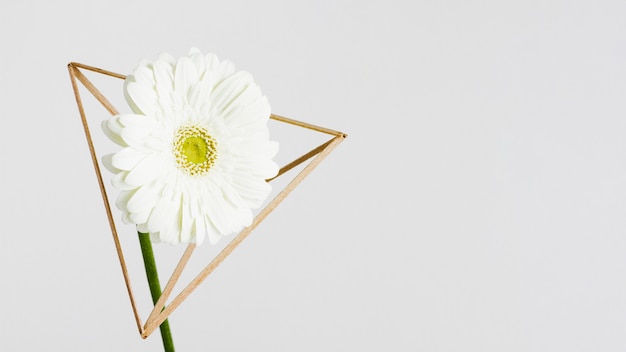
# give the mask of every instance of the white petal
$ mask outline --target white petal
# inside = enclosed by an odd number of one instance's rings
[[[235,67],[233,63],[227,60],[222,61],[218,62],[219,61],[215,55],[214,59],[218,64],[215,70],[217,71],[216,73],[218,77],[217,79],[218,81],[222,81],[235,73]]]
[[[190,50],[189,56],[191,59],[193,63],[196,68],[198,75],[198,77],[202,77],[204,74],[207,68],[207,63],[203,54],[198,51],[196,51]]]
[[[122,219],[123,223],[128,224],[132,224],[132,221],[130,219],[130,213],[129,213],[125,211],[122,214]]]
[[[139,114],[121,114],[116,116],[119,122],[123,127],[123,129],[131,127],[135,127],[146,128],[150,129],[158,127],[158,121],[154,118],[150,116],[147,116]]]
[[[277,154],[279,150],[279,143],[276,141],[267,141],[263,149],[265,153],[261,157],[261,158],[270,159],[274,158]]]
[[[262,96],[245,105],[234,104],[235,108],[229,110],[221,116],[224,117],[226,125],[232,128],[257,128],[266,125],[271,113],[270,105],[265,96]]]
[[[154,65],[154,71],[156,83],[156,88],[160,109],[162,116],[171,113],[172,107],[173,80],[174,76],[172,66],[162,61],[157,61]]]
[[[154,116],[155,111],[157,104],[157,95],[154,86],[150,86],[134,82],[129,82],[125,85],[125,89],[128,103],[136,107],[134,110],[135,112],[150,116]]]
[[[193,229],[192,234],[192,242],[196,243],[197,245],[201,245],[203,242],[205,238],[207,229],[206,228],[203,215],[194,219]]]
[[[176,58],[170,54],[165,52],[163,52],[158,55],[158,61],[161,61],[166,63],[170,65],[170,66],[174,66],[176,63]]]
[[[130,126],[132,127],[127,127],[123,129],[120,136],[126,143],[134,149],[143,149],[138,147],[144,146],[144,141],[148,138],[151,132],[149,128],[145,128],[148,126]]]
[[[113,176],[111,180],[111,184],[116,188],[120,190],[132,190],[137,188],[137,186],[136,185],[132,185],[125,182],[125,178],[128,174],[128,171],[122,171],[117,174]]]
[[[114,154],[111,159],[111,164],[118,169],[123,170],[130,170],[136,166],[144,157],[145,159],[145,154],[141,153],[130,147],[127,147]]]
[[[124,91],[124,97],[127,103],[133,112],[138,114],[142,114],[141,109],[137,106],[133,100],[133,99],[129,94],[127,89],[128,85],[135,82],[133,77],[134,76],[130,75],[124,80],[123,93]]]
[[[183,193],[181,196],[181,203],[180,222],[181,234],[179,239],[181,243],[190,243],[192,239],[193,218],[191,215],[189,200],[187,196]]]
[[[214,88],[216,82],[215,77],[209,74],[205,74],[195,86],[191,90],[189,97],[189,104],[194,108],[196,113],[203,115],[204,118],[207,118],[211,108],[211,100],[209,98]]]
[[[259,164],[262,165],[258,168],[260,169],[254,173],[265,179],[268,179],[274,177],[279,173],[280,167],[272,160],[266,160],[263,162]]]
[[[147,222],[147,225],[151,232],[158,232],[167,226],[165,225],[168,221],[170,215],[174,210],[174,205],[170,197],[163,196],[158,199],[153,210],[152,211]]]
[[[250,82],[232,102],[222,112],[222,116],[226,119],[231,118],[230,114],[239,110],[251,104],[262,97],[261,91],[257,85],[251,82]],[[269,113],[264,116],[259,116],[262,118],[269,118]],[[249,80],[252,80],[251,75]]]
[[[211,96],[212,105],[215,110],[220,113],[223,113],[226,108],[235,101],[237,97],[241,95],[249,86],[253,82],[252,77],[248,72],[240,71],[230,76],[218,84],[215,88]]]
[[[270,184],[258,177],[253,177],[248,174],[238,174],[232,176],[232,186],[247,203],[247,206],[251,208],[255,208],[259,207],[269,194],[272,188]]]
[[[144,123],[124,128],[121,133],[121,139],[131,147],[136,150],[143,153],[159,152],[167,150],[168,147],[171,142],[167,136],[166,129],[163,125],[159,125],[150,118],[144,118],[145,122]]]
[[[206,75],[210,75],[215,77],[216,83],[222,80],[229,75],[233,72],[226,72],[223,70],[221,70],[219,58],[214,54],[210,53],[205,56]],[[233,70],[234,72],[234,67]]]
[[[140,221],[136,221],[136,223],[142,223],[147,222],[148,216],[153,208],[155,207],[157,201],[161,195],[162,186],[161,182],[156,181],[138,188],[136,192],[128,199],[126,206],[127,210],[132,213],[141,213],[146,217]]]
[[[114,167],[112,163],[112,158],[114,154],[107,154],[101,157],[102,164],[106,169],[112,173],[117,174],[123,170]]]
[[[211,245],[215,244],[221,239],[222,235],[221,235],[219,230],[216,228],[211,220],[208,216],[205,216],[204,219],[205,223],[207,226],[208,231],[207,232],[207,236]]]
[[[215,186],[211,185],[211,189],[209,194],[205,203],[205,212],[208,216],[212,225],[216,228],[219,233],[229,233],[230,229],[228,208],[233,208],[225,202],[221,194],[221,191],[215,188]]]
[[[148,233],[150,232],[145,223],[142,223],[137,225],[137,231],[140,232],[144,233]]]
[[[239,194],[230,184],[226,183],[221,186],[222,193],[225,201],[229,202],[234,208],[237,208],[246,207],[245,201],[243,200]]]
[[[144,185],[161,176],[166,172],[166,162],[159,155],[151,154],[139,162],[129,173],[124,180],[129,184]]]
[[[112,141],[117,144],[125,148],[127,145],[120,136],[121,131],[123,127],[119,120],[119,115],[105,120],[101,122],[101,127],[106,136]]]
[[[126,206],[128,201],[132,196],[135,192],[135,190],[131,190],[127,191],[121,191],[118,196],[116,200],[116,207],[120,210],[126,212],[127,212],[127,208]]]
[[[152,68],[153,63],[146,63],[146,65],[140,65],[135,69],[133,73],[129,78],[132,77],[132,81],[137,83],[143,85],[150,87],[154,87],[155,83],[155,80]]]
[[[161,243],[160,236],[160,232],[150,232],[150,238],[153,243]]]
[[[175,69],[174,84],[175,90],[178,95],[184,97],[187,102],[189,99],[189,94],[192,87],[197,84],[198,80],[198,74],[194,65],[190,58],[186,57],[181,57],[178,61]]]
[[[278,143],[274,141],[268,141],[265,137],[263,142],[254,141],[255,138],[248,136],[249,138],[236,145],[237,149],[234,154],[242,158],[249,158],[255,161],[263,160],[267,160],[273,158],[277,154],[278,150]]]
[[[249,171],[252,175],[266,179],[276,176],[279,170],[279,168],[277,164],[271,160],[259,160],[254,163],[250,162],[246,165],[249,169]]]
[[[132,212],[129,217],[132,222],[132,223],[139,224],[144,224],[147,220],[150,214],[150,209],[142,209],[142,211],[138,212]],[[142,229],[146,228],[142,225]],[[140,230],[141,232],[145,232],[146,231]]]
[[[241,216],[242,220],[241,223],[242,227],[241,227],[237,230],[241,230],[241,228],[246,227],[251,225],[254,219],[254,217],[250,208],[241,208],[240,211]]]
[[[164,223],[165,227],[160,232],[160,237],[161,241],[172,244],[180,243],[181,228],[180,224],[181,212],[181,196],[179,193],[174,199],[172,205],[171,211],[166,215],[168,217]]]

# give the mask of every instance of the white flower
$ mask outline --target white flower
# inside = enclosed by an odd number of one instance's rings
[[[236,72],[232,63],[220,60],[213,54],[204,55],[194,48],[188,55],[177,59],[168,54],[161,54],[155,62],[142,60],[126,79],[124,89],[126,100],[134,113],[116,115],[104,121],[102,127],[107,137],[124,148],[103,158],[104,166],[114,174],[112,184],[121,191],[115,204],[122,211],[124,223],[136,223],[138,231],[149,233],[154,242],[201,244],[206,236],[213,245],[223,236],[238,231],[251,224],[253,217],[252,209],[259,207],[270,193],[271,187],[265,180],[277,175],[278,167],[272,160],[278,150],[278,143],[269,140],[267,124],[270,114],[270,106],[250,74],[242,71]]]

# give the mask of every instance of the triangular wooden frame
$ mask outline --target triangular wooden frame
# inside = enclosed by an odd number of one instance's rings
[[[288,195],[333,149],[348,136],[344,133],[318,126],[272,114],[270,118],[274,120],[322,133],[332,135],[331,139],[308,152],[284,166],[280,168],[278,175],[268,181],[276,178],[295,167],[313,158],[287,185],[257,215],[250,226],[245,228],[227,244],[217,256],[170,302],[166,307],[166,302],[193,252],[196,244],[189,244],[183,254],[144,325],[139,315],[127,267],[102,176],[101,171],[78,87],[78,81],[98,100],[111,115],[115,115],[119,112],[80,70],[85,70],[120,79],[126,79],[125,75],[78,63],[70,62],[68,68],[73,90],[96,174],[125,283],[138,329],[142,338],[147,338],[213,271]]]

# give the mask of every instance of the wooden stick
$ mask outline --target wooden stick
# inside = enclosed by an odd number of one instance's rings
[[[136,323],[140,334],[144,333],[132,288],[129,275],[121,246],[107,195],[95,150],[87,122],[85,113],[76,80],[78,71],[75,67],[70,64],[68,68],[71,80],[83,127],[88,144],[91,157],[101,193],[114,242],[128,294]]]
[[[320,132],[336,136],[341,136],[346,139],[347,134],[337,131],[319,126],[296,120],[274,114],[271,114],[270,117],[271,119],[301,127]]]
[[[146,325],[144,330],[144,334],[148,335],[156,329],[189,295],[192,292],[210,275],[254,229],[273,211],[300,182],[314,170],[319,164],[337,145],[343,141],[345,137],[341,134],[333,138],[326,148],[314,159],[255,217],[251,225],[242,230],[191,282],[187,285],[171,303],[160,312],[158,318]]]
[[[76,76],[81,82],[104,107],[108,110],[111,115],[116,115],[120,113],[117,110],[106,98],[82,73],[77,68],[73,68],[74,72]]]
[[[68,65],[73,67],[80,68],[98,73],[122,79],[122,80],[126,78],[126,76],[124,75],[105,70],[91,66],[74,62],[72,62]]]
[[[130,279],[104,184],[86,118],[76,81],[78,79],[93,96],[113,115],[118,114],[117,110],[78,68],[125,80],[126,76],[91,66],[72,62],[68,66],[73,88],[98,181],[119,260],[136,322],[141,336],[146,338],[195,290],[232,252],[288,195],[304,178],[308,176],[333,149],[347,137],[345,133],[277,115],[271,114],[270,119],[323,133],[333,135],[333,138],[284,166],[280,170],[278,175],[271,179],[267,180],[268,182],[315,156],[313,160],[257,215],[250,226],[242,230],[172,301],[166,308],[165,304],[193,252],[195,245],[190,244],[179,261],[162,294],[151,312],[145,326],[142,326],[131,285]]]
[[[146,321],[146,326],[154,321],[165,305],[165,304],[178,280],[183,270],[187,264],[196,246],[195,244],[191,243],[187,247],[170,278],[157,302],[155,303],[154,307]],[[149,334],[145,334],[145,329],[143,334],[142,332],[142,338],[147,338]]]
[[[266,180],[268,182],[275,179],[295,167],[321,152],[324,149],[333,141],[331,139],[298,158],[284,166],[280,169],[276,176]]]

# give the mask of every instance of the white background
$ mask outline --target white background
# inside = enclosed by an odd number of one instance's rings
[[[251,71],[276,113],[345,132],[350,135],[169,319],[178,351],[626,351],[626,99],[626,2],[622,1],[175,1],[2,1],[0,5],[0,113],[0,170],[2,238],[0,245],[0,350],[9,351],[162,351],[158,333],[143,341],[137,334],[65,65],[74,61],[128,74],[140,58],[154,59],[163,50],[179,57],[194,46],[234,62],[238,69]],[[149,301],[132,231],[123,233],[143,319],[148,315]],[[281,152],[306,150],[310,139],[283,136]],[[214,249],[203,246],[194,259],[206,262]]]

